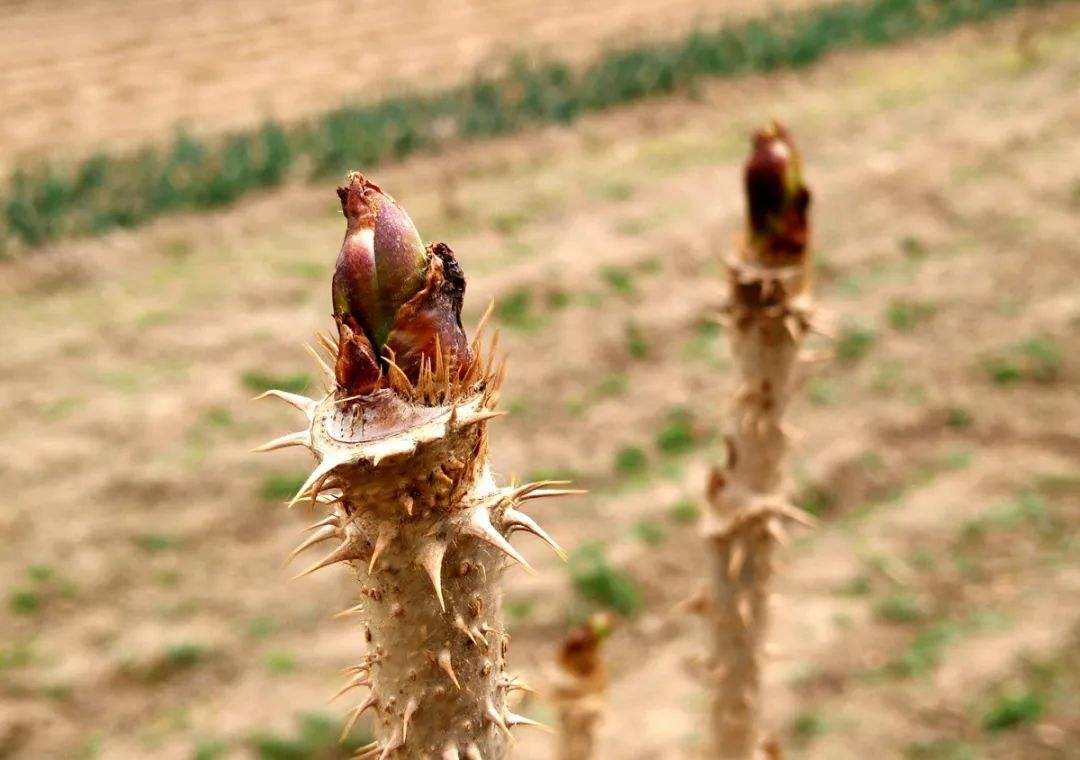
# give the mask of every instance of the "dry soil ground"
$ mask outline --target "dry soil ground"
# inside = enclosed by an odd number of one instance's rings
[[[643,3],[638,0],[440,0],[391,0],[377,3],[342,0],[284,3],[273,0],[89,0],[75,4],[59,0],[3,0],[0,4],[0,118],[0,168],[21,157],[58,154],[81,156],[91,149],[166,138],[179,123],[200,132],[248,126],[270,116],[291,119],[338,106],[344,99],[372,97],[406,87],[425,87],[464,78],[483,65],[504,61],[510,53],[533,53],[582,62],[603,47],[626,41],[677,35],[696,25],[764,10],[809,5],[820,0],[727,0],[723,3],[689,0]]]
[[[808,377],[792,418],[803,431],[791,463],[794,489],[822,522],[788,546],[778,578],[768,682],[770,727],[795,758],[1076,758],[1080,744],[1080,577],[1079,292],[1080,148],[1080,12],[1063,8],[895,50],[835,57],[810,72],[707,86],[696,98],[655,101],[584,121],[573,131],[552,129],[388,167],[377,179],[409,207],[427,237],[451,241],[470,276],[469,317],[495,296],[511,365],[504,398],[511,415],[494,426],[494,460],[505,477],[570,473],[591,495],[546,507],[542,521],[570,549],[601,541],[609,565],[636,584],[642,604],[609,643],[612,679],[604,758],[693,758],[702,738],[703,701],[691,671],[702,642],[698,621],[674,610],[703,577],[694,511],[724,418],[727,361],[723,334],[710,326],[722,288],[718,258],[740,229],[738,170],[749,129],[774,113],[790,123],[803,144],[816,199],[817,295],[840,335]],[[246,449],[295,425],[288,410],[247,401],[264,382],[302,384],[314,374],[299,345],[328,323],[329,272],[342,232],[332,188],[290,187],[220,214],[165,220],[138,232],[60,245],[2,269],[3,392],[0,396],[0,578],[0,745],[10,757],[184,757],[337,757],[308,712],[335,720],[346,705],[324,703],[362,647],[356,623],[329,617],[354,602],[355,585],[334,569],[291,584],[281,563],[308,517],[280,503],[308,462],[294,451],[255,458]],[[567,617],[587,607],[567,572],[542,546],[520,540],[539,576],[508,572],[514,665],[538,684]],[[546,758],[548,737],[523,736],[517,757]],[[521,708],[542,720],[551,708],[535,699]],[[1021,27],[1041,30],[1018,46]]]

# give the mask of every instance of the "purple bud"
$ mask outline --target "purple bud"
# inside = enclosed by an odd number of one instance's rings
[[[334,312],[337,317],[349,316],[368,338],[378,352],[387,340],[398,309],[423,287],[427,265],[427,255],[420,237],[408,214],[376,185],[355,172],[348,175],[347,184],[336,189],[347,221],[347,228],[334,271],[332,290]]]
[[[748,219],[752,240],[762,254],[786,257],[799,256],[805,251],[808,238],[808,210],[811,197],[801,177],[801,158],[787,130],[777,122],[754,134],[753,150],[745,168],[745,185],[748,203]]]

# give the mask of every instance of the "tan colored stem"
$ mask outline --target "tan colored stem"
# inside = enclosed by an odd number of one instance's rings
[[[708,495],[709,507],[705,528],[711,551],[713,596],[709,609],[712,644],[712,671],[710,675],[710,756],[730,760],[752,760],[761,744],[761,657],[768,616],[767,596],[775,545],[782,538],[784,521],[799,514],[783,500],[783,460],[787,446],[782,420],[790,395],[792,369],[807,324],[808,271],[805,258],[794,265],[770,266],[748,245],[739,259],[730,263],[729,328],[736,386],[731,405],[727,462],[712,474]]]
[[[532,722],[508,711],[506,696],[516,685],[505,669],[508,641],[502,617],[499,579],[507,560],[526,564],[505,537],[514,530],[527,530],[550,542],[545,532],[517,509],[524,500],[566,492],[542,488],[543,484],[512,488],[497,488],[487,463],[486,427],[495,391],[490,388],[442,406],[425,406],[386,389],[355,403],[333,393],[321,402],[275,393],[306,412],[311,426],[297,442],[313,450],[319,463],[297,497],[328,506],[331,513],[313,526],[312,542],[332,545],[331,551],[302,574],[342,562],[352,567],[359,585],[360,603],[343,613],[359,618],[366,652],[343,691],[361,690],[361,700],[349,715],[346,731],[363,715],[370,715],[376,740],[360,757],[402,760],[438,759],[497,760],[507,757],[512,726]]]
[[[557,703],[557,743],[556,756],[557,760],[592,760],[596,755],[598,727],[603,713],[603,701],[601,694],[576,693],[561,697]]]

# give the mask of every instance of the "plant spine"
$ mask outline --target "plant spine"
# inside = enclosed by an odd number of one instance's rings
[[[711,473],[707,493],[709,507],[703,524],[712,560],[712,597],[706,607],[713,642],[710,669],[710,756],[730,760],[751,760],[761,753],[761,656],[768,615],[767,592],[776,544],[783,541],[787,521],[809,523],[809,518],[785,500],[782,464],[788,442],[782,418],[791,394],[792,370],[805,333],[810,329],[810,275],[808,249],[810,195],[802,180],[799,154],[785,128],[775,123],[756,133],[744,176],[748,210],[748,235],[737,256],[727,261],[729,293],[725,314],[730,338],[736,387],[731,403],[726,462]]]
[[[507,756],[511,728],[534,722],[509,710],[506,695],[522,686],[505,670],[508,644],[497,581],[508,562],[531,569],[507,538],[518,529],[536,535],[562,556],[562,550],[521,508],[528,500],[574,493],[547,482],[499,488],[488,464],[487,422],[494,417],[502,371],[493,367],[494,342],[487,357],[481,356],[480,332],[468,343],[459,319],[466,280],[450,248],[440,242],[424,248],[405,211],[372,182],[353,172],[339,192],[348,225],[334,277],[333,296],[337,340],[320,335],[320,343],[334,361],[321,361],[331,388],[321,401],[277,390],[266,393],[301,410],[306,427],[260,447],[262,451],[297,445],[312,450],[316,466],[289,505],[304,499],[326,511],[293,555],[321,543],[332,549],[300,575],[340,563],[352,568],[359,586],[359,603],[340,614],[360,619],[366,651],[339,694],[360,691],[361,701],[349,712],[343,737],[365,713],[371,718],[376,741],[361,750],[359,758],[498,760]]]

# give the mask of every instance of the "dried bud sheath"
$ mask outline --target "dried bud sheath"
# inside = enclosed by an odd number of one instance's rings
[[[782,418],[790,396],[792,369],[809,322],[808,191],[803,184],[799,156],[784,127],[775,124],[755,134],[753,151],[744,171],[748,211],[748,235],[738,257],[728,262],[729,290],[727,313],[736,387],[730,407],[727,462],[712,472],[707,495],[709,504],[705,529],[712,556],[713,596],[707,608],[712,639],[712,668],[709,675],[711,757],[739,760],[756,758],[761,740],[761,659],[768,612],[766,601],[775,545],[783,539],[785,522],[805,518],[784,500],[782,464],[787,444]]]
[[[294,554],[318,544],[331,549],[301,575],[341,562],[351,568],[359,584],[358,604],[343,613],[360,621],[366,651],[342,692],[360,691],[361,699],[349,715],[346,731],[363,715],[371,715],[376,741],[359,756],[372,758],[497,760],[506,757],[511,727],[532,722],[509,711],[506,697],[516,684],[506,672],[507,637],[502,617],[498,580],[508,562],[528,566],[507,539],[515,529],[533,533],[562,553],[547,534],[519,508],[526,500],[569,493],[538,483],[509,488],[497,487],[488,464],[487,421],[494,416],[501,375],[480,354],[479,337],[468,345],[459,320],[465,279],[450,249],[441,243],[424,250],[403,210],[359,175],[350,175],[348,187],[339,189],[349,226],[335,273],[333,294],[339,341],[323,338],[323,346],[337,355],[333,370],[325,367],[334,389],[320,401],[278,391],[269,392],[305,412],[306,429],[268,443],[264,450],[302,444],[314,453],[317,465],[292,502],[306,499],[327,511]]]

